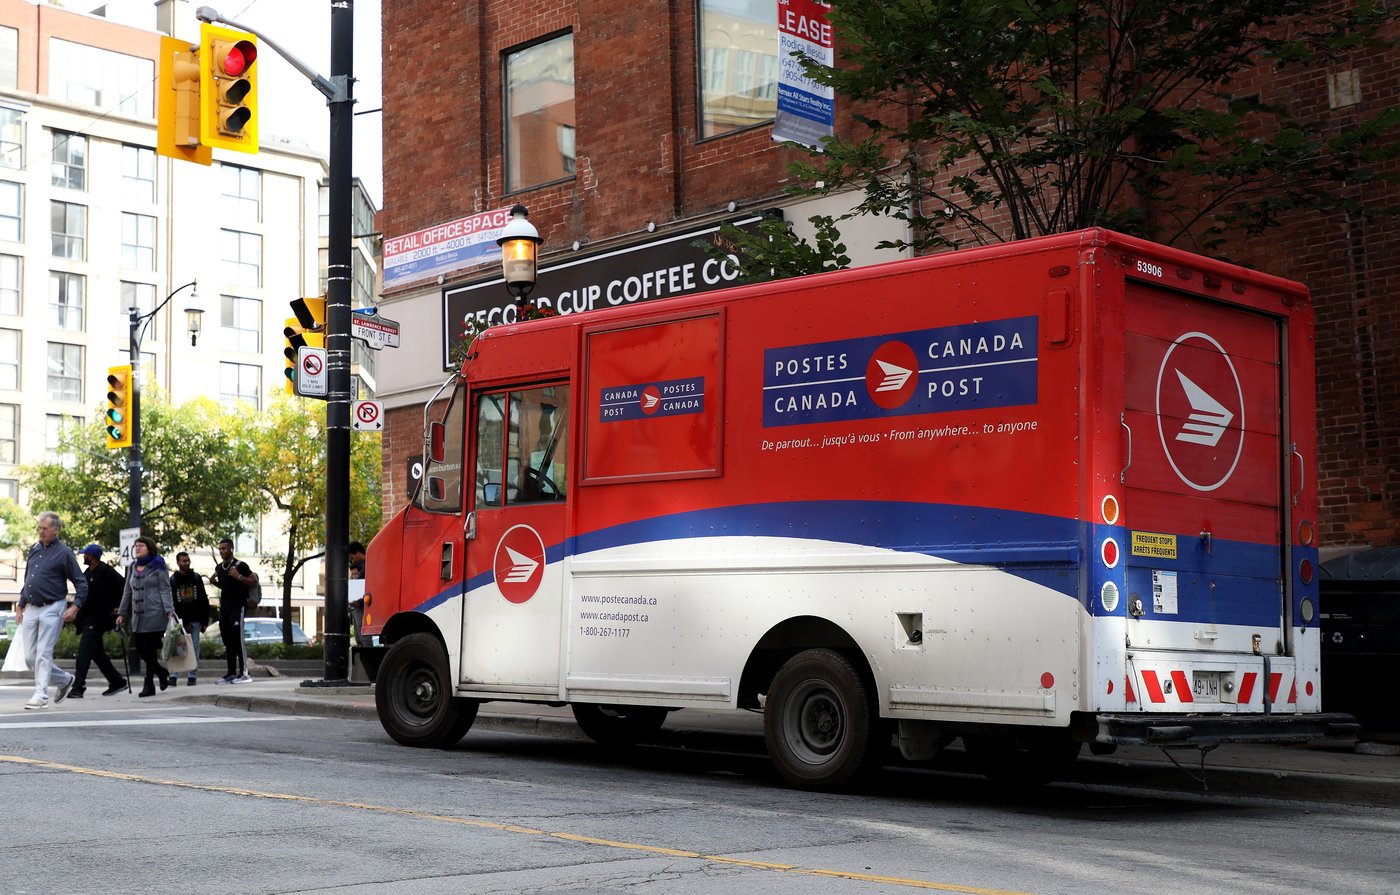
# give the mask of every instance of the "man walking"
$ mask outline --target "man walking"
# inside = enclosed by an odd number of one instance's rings
[[[175,611],[186,632],[191,634],[194,653],[195,665],[188,673],[188,686],[196,686],[200,646],[200,635],[208,626],[211,608],[202,576],[191,570],[191,561],[188,553],[182,551],[176,554],[177,570],[171,576],[171,586]],[[171,675],[171,685],[175,686],[175,675]]]
[[[57,687],[54,703],[63,702],[76,678],[54,664],[53,651],[63,624],[73,619],[87,598],[87,584],[72,549],[57,539],[62,527],[61,519],[54,512],[44,512],[38,518],[39,541],[28,550],[24,583],[17,606],[16,614],[23,633],[26,660],[35,673],[35,693],[25,705],[25,709],[46,709],[49,703],[48,687]],[[75,607],[67,607],[67,582],[72,582],[76,594]]]
[[[105,651],[103,635],[114,628],[114,621],[121,598],[124,582],[122,576],[111,566],[101,561],[102,547],[94,543],[83,548],[84,575],[88,584],[88,598],[78,610],[74,622],[80,636],[75,671],[75,681],[68,694],[69,698],[84,698],[87,673],[93,660],[108,681],[108,688],[103,692],[104,696],[111,695],[127,687],[127,681],[117,670]]]
[[[221,590],[220,607],[220,633],[225,648],[228,674],[215,683],[222,684],[243,683],[252,682],[247,670],[247,659],[243,633],[243,618],[246,607],[249,585],[256,581],[256,577],[246,563],[234,558],[232,541],[226,537],[220,541],[218,547],[220,560],[216,565],[213,584]]]

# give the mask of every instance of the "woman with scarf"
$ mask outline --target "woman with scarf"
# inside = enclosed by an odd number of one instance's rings
[[[154,681],[158,680],[162,692],[169,685],[170,673],[159,664],[159,651],[168,620],[175,618],[168,566],[160,555],[155,540],[142,535],[134,544],[135,561],[128,571],[117,620],[118,627],[123,626],[127,618],[131,620],[130,629],[146,669],[145,684],[138,696],[147,697],[155,695]]]

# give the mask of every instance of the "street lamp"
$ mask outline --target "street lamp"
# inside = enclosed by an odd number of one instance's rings
[[[503,270],[507,289],[514,295],[519,306],[535,285],[537,276],[537,257],[538,247],[542,240],[536,227],[528,221],[528,211],[523,205],[517,204],[511,209],[512,219],[503,229],[497,241],[501,247]]]
[[[129,479],[128,499],[129,527],[141,528],[141,485],[142,467],[140,409],[141,378],[140,344],[153,318],[177,295],[187,289],[191,290],[185,308],[192,346],[196,343],[200,331],[203,308],[198,302],[197,280],[192,280],[169,293],[163,301],[148,313],[140,314],[140,308],[134,305],[129,308],[129,351],[133,372],[130,388],[131,429],[131,442],[128,461]]]

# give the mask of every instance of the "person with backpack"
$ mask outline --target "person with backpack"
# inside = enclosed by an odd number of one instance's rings
[[[145,684],[138,697],[155,696],[155,682],[163,692],[170,684],[171,674],[159,662],[160,648],[168,622],[176,619],[170,586],[169,569],[152,538],[143,535],[137,539],[133,548],[135,559],[128,573],[116,623],[120,629],[128,621],[145,667]]]
[[[196,686],[201,633],[208,628],[211,606],[205,589],[203,577],[191,569],[191,560],[187,551],[176,553],[177,571],[171,575],[171,585],[176,612],[185,631],[191,635],[195,664],[188,672],[187,682],[189,686]]]
[[[211,583],[221,590],[219,620],[220,634],[225,648],[228,673],[215,683],[228,684],[251,682],[243,633],[243,617],[248,604],[250,587],[258,583],[257,576],[246,563],[234,558],[232,539],[224,538],[218,544],[219,559]]]
[[[104,697],[128,688],[128,680],[119,673],[103,646],[103,635],[114,628],[116,616],[125,585],[122,575],[111,566],[101,560],[103,548],[93,542],[83,549],[81,555],[86,566],[84,575],[88,582],[88,598],[75,616],[74,625],[80,636],[75,669],[75,682],[69,693],[69,698],[84,698],[87,674],[94,660],[107,680],[109,686],[103,692]]]

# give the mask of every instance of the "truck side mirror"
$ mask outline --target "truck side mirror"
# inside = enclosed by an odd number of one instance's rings
[[[484,504],[491,506],[499,505],[501,484],[497,483],[484,483],[482,486],[482,495]]]
[[[435,476],[428,476],[427,481],[427,489],[429,500],[435,503],[443,503],[446,499],[446,484],[443,478]]]
[[[445,425],[438,421],[434,421],[429,424],[429,456],[432,462],[440,463],[445,461]]]

